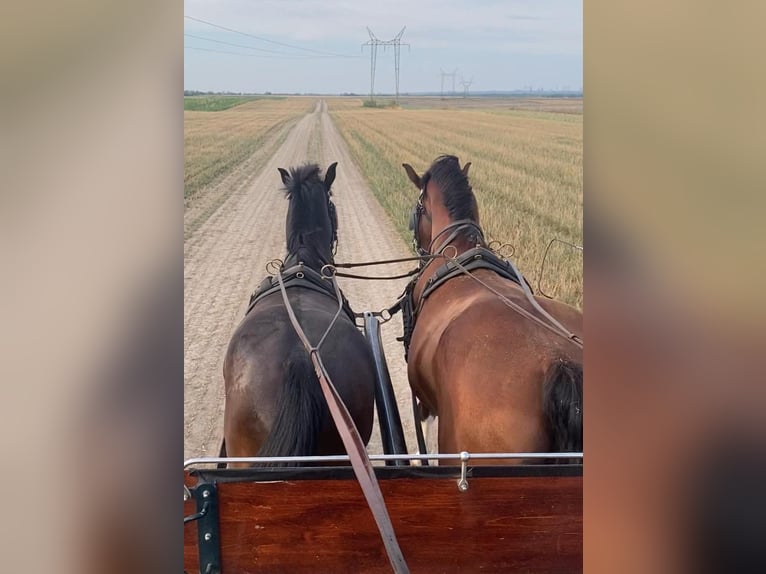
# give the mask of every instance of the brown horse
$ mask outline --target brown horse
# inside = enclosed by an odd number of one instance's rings
[[[459,270],[442,282],[436,280],[449,272],[442,257],[426,263],[409,289],[412,318],[408,327],[405,316],[405,343],[408,347],[408,373],[410,384],[425,409],[439,418],[438,443],[440,452],[577,452],[582,450],[582,347],[575,342],[582,338],[582,312],[558,301],[535,297],[538,304],[568,330],[569,339],[525,315],[524,311],[550,323],[529,301],[520,282],[525,281],[508,262],[496,257],[487,249],[479,220],[478,206],[467,175],[470,162],[461,169],[457,157],[443,156],[437,158],[421,178],[409,164],[403,164],[408,176],[421,193],[411,221],[417,250],[422,254],[442,254],[462,262],[474,279]]]
[[[232,336],[223,366],[226,394],[223,453],[229,456],[292,456],[342,454],[345,450],[331,417],[309,356],[290,322],[278,281],[268,276],[253,295],[248,312]],[[322,180],[317,164],[309,164],[287,171],[279,168],[289,202],[286,224],[288,254],[281,270],[291,307],[311,343],[316,345],[330,325],[333,325],[319,351],[326,368],[366,444],[371,434],[373,420],[374,374],[373,358],[343,296],[344,310],[332,324],[339,306],[333,286],[321,276],[322,266],[333,263],[333,247],[337,239],[337,218],[330,191],[337,163],[332,163]]]

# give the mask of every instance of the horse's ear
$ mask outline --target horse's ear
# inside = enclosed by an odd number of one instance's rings
[[[468,177],[468,171],[471,165],[471,162],[467,162],[464,166],[462,170],[464,176]]]
[[[401,165],[403,166],[409,178],[417,188],[418,190],[422,190],[421,180],[420,176],[414,170],[410,164],[405,163]]]
[[[286,170],[282,168],[278,168],[278,170],[281,175],[281,179],[284,185],[288,187],[288,183],[290,180],[290,176],[287,170]]]
[[[327,169],[324,180],[325,188],[329,193],[331,186],[334,181],[336,176],[336,172],[337,162],[333,162]]]

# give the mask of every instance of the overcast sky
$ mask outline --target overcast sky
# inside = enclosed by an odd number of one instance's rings
[[[370,93],[370,47],[361,45],[369,40],[367,25],[379,40],[391,40],[406,26],[401,47],[400,92],[440,91],[441,73],[456,70],[456,90],[461,90],[460,79],[473,80],[470,90],[507,90],[532,88],[581,90],[582,86],[582,0],[373,0],[185,0],[184,37],[184,89],[221,91],[264,92]],[[378,47],[375,92],[394,92],[394,49]],[[189,18],[198,19],[248,35],[222,29]],[[446,78],[445,91],[452,88],[452,79]]]

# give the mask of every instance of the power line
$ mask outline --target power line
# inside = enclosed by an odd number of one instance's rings
[[[269,53],[286,55],[286,52],[281,52],[239,44],[208,38],[187,33],[184,33],[184,37],[188,37],[203,40],[205,41],[237,47],[245,48]]]
[[[250,37],[262,41],[290,48],[300,50],[321,54],[328,56],[353,58],[357,56],[339,54],[308,48],[293,45],[273,40],[237,30],[190,16],[185,15],[184,18],[208,25],[214,27],[227,31]]]
[[[235,55],[253,57],[264,57],[257,54],[244,53],[240,52],[234,52],[203,48],[201,47],[188,46],[184,46],[184,49],[196,50],[215,53]]]
[[[230,46],[243,48],[279,55],[286,59],[300,59],[323,58],[327,58],[331,56],[324,56],[298,55],[255,47],[208,38],[187,33],[183,36],[206,41]]]

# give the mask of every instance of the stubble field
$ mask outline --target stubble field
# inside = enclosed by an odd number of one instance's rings
[[[257,151],[261,150],[267,142],[276,149],[284,141],[284,137],[271,141],[271,137],[288,124],[294,124],[301,117],[310,111],[316,103],[314,99],[298,98],[269,99],[248,101],[227,109],[219,110],[220,104],[216,104],[211,111],[184,110],[184,197],[187,203],[201,190],[220,179]]]
[[[512,245],[503,250],[535,286],[539,284],[546,293],[582,308],[582,252],[561,242],[582,246],[583,126],[582,101],[552,102],[529,101],[523,102],[488,100],[470,107],[460,100],[404,99],[399,108],[363,108],[361,100],[338,98],[327,100],[331,115],[377,199],[390,215],[400,234],[409,241],[411,234],[407,227],[410,210],[417,197],[417,191],[408,180],[400,164],[407,161],[421,174],[439,154],[456,154],[462,163],[471,162],[470,179],[479,204],[481,223],[489,239]],[[553,239],[560,240],[551,245],[540,275],[544,255]]]

